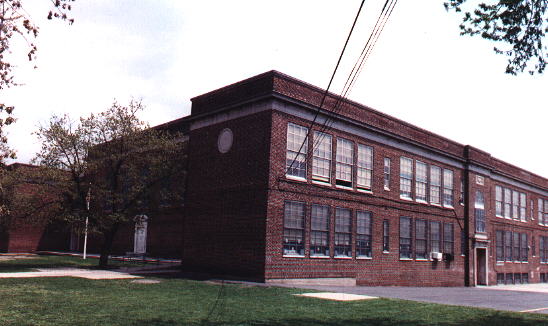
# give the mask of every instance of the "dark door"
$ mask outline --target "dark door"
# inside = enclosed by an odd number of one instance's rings
[[[477,285],[487,285],[487,270],[486,249],[484,248],[478,248],[477,247],[476,252],[477,280]]]

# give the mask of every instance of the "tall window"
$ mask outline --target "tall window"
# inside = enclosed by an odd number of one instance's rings
[[[484,197],[482,192],[478,191],[476,191],[475,206],[475,222],[476,232],[486,232],[484,205]]]
[[[441,252],[440,242],[441,238],[441,233],[440,222],[432,221],[430,223],[430,244],[431,248],[430,251],[433,252]]]
[[[513,257],[514,261],[520,261],[520,234],[516,232],[514,232],[512,233],[513,237]]]
[[[459,203],[460,205],[464,205],[464,181],[462,177],[461,176],[460,183],[460,188],[459,199]]]
[[[391,160],[388,158],[384,158],[384,189],[389,190],[390,188],[390,183],[391,165]]]
[[[316,131],[314,134],[314,142],[316,145],[314,149],[313,155],[312,170],[312,179],[329,183],[330,182],[331,170],[332,146],[332,138],[330,135]]]
[[[373,151],[372,147],[358,144],[358,150],[357,173],[357,186],[358,188],[370,190],[371,188],[372,173],[373,161]]]
[[[507,188],[504,188],[504,217],[507,218],[511,218],[511,198],[512,200],[511,190]]]
[[[512,191],[512,217],[515,219],[519,219],[519,193],[516,191]]]
[[[372,226],[371,213],[369,212],[357,211],[357,227],[356,234],[357,232],[356,247],[356,257],[372,257]]]
[[[496,216],[501,217],[503,216],[503,199],[502,188],[501,186],[497,186],[495,187],[496,193],[495,200],[496,206],[495,204],[496,212]]]
[[[430,203],[438,205],[442,204],[441,203],[440,199],[441,187],[441,168],[440,168],[436,166],[431,166],[430,169]]]
[[[308,146],[306,137],[308,130],[307,128],[290,123],[288,123],[287,134],[286,175],[306,179],[306,159]]]
[[[544,204],[543,199],[539,198],[538,201],[537,209],[538,211],[538,223],[542,225],[546,224],[544,222],[543,214],[544,208],[543,210]]]
[[[540,239],[540,248],[539,252],[540,254],[541,262],[548,263],[548,237],[544,236],[541,236]]]
[[[301,202],[285,201],[284,218],[283,252],[284,255],[295,256],[304,256],[304,230],[305,204]]]
[[[383,251],[385,252],[389,252],[390,248],[389,243],[390,236],[389,227],[389,221],[387,220],[383,220]]]
[[[519,206],[520,204],[519,212],[519,216],[521,221],[525,222],[526,220],[526,207],[527,203],[526,194],[524,193],[520,193],[520,199]]]
[[[411,191],[412,189],[413,169],[412,165],[413,161],[409,158],[401,157],[400,160],[400,198],[412,199],[412,195]]]
[[[426,202],[427,200],[427,165],[424,163],[417,161],[416,162],[416,172],[415,177],[416,177],[415,181],[416,195],[416,200]]]
[[[504,261],[504,242],[503,231],[497,230],[496,233],[496,261]]]
[[[428,259],[427,250],[427,220],[417,219],[415,223],[415,257],[418,259]]]
[[[505,260],[508,261],[512,261],[512,232],[510,231],[505,231],[504,239],[505,253]]]
[[[407,259],[412,258],[412,250],[411,252],[412,244],[412,239],[411,218],[407,217],[400,217],[400,243],[399,247],[400,251],[400,258]]]
[[[453,224],[451,223],[444,223],[443,226],[444,226],[443,239],[444,245],[443,249],[444,248],[443,252],[447,254],[453,254],[454,252],[454,231]]]
[[[348,187],[352,187],[353,156],[354,154],[353,143],[347,139],[338,138],[337,141],[336,169],[336,184],[342,186]]]
[[[520,245],[521,251],[520,255],[522,263],[523,262],[527,262],[528,260],[528,238],[526,233],[521,233],[521,238]]]
[[[319,205],[313,204],[311,212],[311,223],[310,246],[310,256],[329,256],[329,218],[330,214],[329,206]]]
[[[533,220],[535,219],[534,214],[534,200],[532,199],[530,199],[530,219]]]
[[[350,210],[341,208],[336,208],[335,225],[335,236],[334,243],[335,247],[334,250],[335,257],[352,257],[351,243],[352,244],[351,238],[352,232],[351,224],[352,226],[351,212]]]
[[[443,172],[443,205],[447,207],[452,207],[453,205],[453,171],[451,170],[444,169]]]

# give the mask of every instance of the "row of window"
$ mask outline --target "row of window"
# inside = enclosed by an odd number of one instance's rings
[[[540,243],[539,252],[541,263],[548,263],[548,236],[541,236],[540,239]]]
[[[452,223],[444,223],[436,221],[430,221],[423,219],[413,219],[409,217],[400,217],[400,238],[399,247],[401,259],[430,259],[429,253],[443,253],[453,255],[454,251],[454,228]]]
[[[417,201],[436,205],[453,206],[453,181],[454,175],[452,170],[444,169],[405,157],[400,157],[400,198],[413,200],[413,183],[415,188],[415,196]],[[335,169],[335,185],[342,187],[354,188],[353,175],[356,168],[356,174],[355,187],[360,190],[371,190],[373,169],[373,147],[358,143],[356,147],[352,141],[342,138],[336,138]],[[288,122],[287,136],[286,175],[306,180],[306,162],[308,150],[308,128]],[[331,184],[332,180],[333,136],[316,130],[313,134],[312,177],[314,181]],[[384,189],[390,190],[391,162],[390,158],[384,158],[383,163],[384,167],[383,171]],[[357,155],[353,154],[357,149]]]
[[[352,258],[352,245],[355,244],[356,258],[372,258],[372,224],[371,213],[366,211],[356,211],[356,229],[353,233],[354,217],[350,209],[335,207],[335,213],[334,230],[331,230],[331,206],[312,204],[310,215],[310,257],[319,257]],[[294,256],[305,257],[305,226],[306,206],[305,202],[286,201],[284,211],[284,221],[283,252],[284,256]],[[385,225],[384,232],[389,233],[388,221],[384,221]],[[333,255],[330,253],[330,242],[333,241]],[[389,250],[388,242],[384,244],[384,250]],[[382,238],[388,241],[388,233]]]
[[[507,262],[528,262],[528,235],[525,233],[521,233],[509,231],[496,230],[496,260],[500,262],[506,261]]]
[[[529,274],[527,273],[497,273],[497,284],[528,284],[529,282]],[[541,282],[543,282],[542,279]]]
[[[453,207],[453,171],[424,163],[417,160],[415,162],[415,174],[413,170],[413,160],[405,157],[400,157],[400,198],[413,200],[412,191],[413,178],[415,182],[415,200],[419,202],[428,203],[435,205],[441,205],[442,201],[445,207]]]
[[[548,283],[548,273],[540,273],[540,282],[544,283]]]
[[[497,217],[513,218],[517,220],[526,221],[526,194],[508,188],[504,188],[500,186],[495,186],[495,212]]]

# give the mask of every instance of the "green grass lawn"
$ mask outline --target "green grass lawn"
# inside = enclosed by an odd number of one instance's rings
[[[297,297],[290,294],[303,292],[296,289],[226,285],[172,278],[161,279],[160,284],[137,284],[129,280],[92,280],[73,278],[36,278],[32,279],[0,279],[0,325],[6,326],[45,325],[102,325],[145,326],[205,325],[258,326],[355,326],[378,325],[388,326],[449,325],[506,325],[510,326],[531,325],[548,325],[548,315],[509,313],[492,310],[430,304],[388,299],[348,302],[337,302],[318,299]]]
[[[98,259],[92,258],[88,258],[84,261],[82,258],[70,256],[37,255],[35,256],[29,256],[32,258],[27,258],[8,260],[0,260],[0,273],[11,272],[21,272],[34,271],[38,268],[59,268],[63,267],[84,268],[98,268]],[[125,262],[114,260],[109,260],[109,267],[116,268],[125,266],[134,267],[143,265],[142,263],[130,262]]]

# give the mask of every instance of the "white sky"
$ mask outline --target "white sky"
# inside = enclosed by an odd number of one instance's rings
[[[142,98],[148,110],[141,116],[153,126],[190,114],[190,98],[237,81],[274,69],[320,87],[326,87],[360,1],[289,0],[267,1],[252,0],[210,1],[111,0],[75,1],[72,16],[77,20],[73,25],[45,20],[51,2],[46,0],[25,0],[26,9],[39,25],[37,70],[22,59],[17,71],[17,80],[25,85],[2,92],[1,101],[16,106],[17,123],[9,128],[10,143],[18,152],[18,161],[28,162],[40,147],[32,133],[53,114],[69,113],[75,118],[108,109],[114,98],[125,104],[131,98]],[[527,73],[517,77],[504,74],[506,58],[492,52],[494,44],[478,39],[459,36],[457,15],[444,11],[443,1],[400,1],[350,96],[351,99],[461,143],[475,146],[507,162],[548,178],[547,113],[546,94],[548,75],[531,77]],[[338,93],[367,38],[384,0],[367,1],[332,91]],[[24,59],[27,53],[14,46],[14,54]]]

